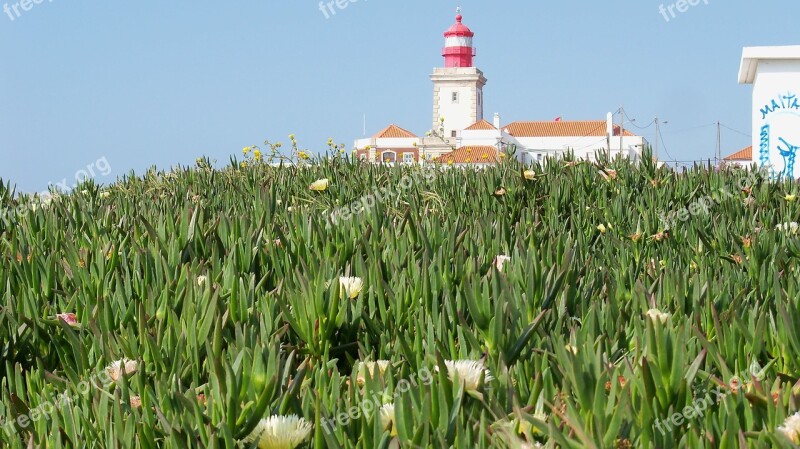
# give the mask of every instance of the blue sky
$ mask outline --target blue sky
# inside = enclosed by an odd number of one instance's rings
[[[163,168],[192,163],[203,154],[224,164],[243,147],[269,140],[286,142],[288,133],[295,133],[302,147],[321,152],[329,136],[350,146],[362,133],[362,118],[366,112],[368,135],[393,122],[420,134],[430,128],[432,95],[429,73],[442,63],[443,32],[454,22],[455,7],[463,7],[464,21],[476,33],[477,63],[490,81],[485,90],[486,115],[500,112],[504,120],[550,120],[559,115],[566,120],[602,119],[622,104],[636,124],[647,125],[657,116],[670,122],[661,129],[671,159],[690,160],[714,157],[717,122],[749,135],[751,87],[738,85],[737,74],[743,45],[796,45],[800,3],[795,0],[766,1],[708,0],[667,21],[658,9],[674,2],[663,0],[533,2],[529,1],[351,0],[326,19],[315,0],[272,0],[133,2],[47,0],[16,16],[11,7],[20,0],[0,0],[12,12],[0,14],[0,176],[26,192],[44,190],[49,183],[73,183],[76,174],[102,159],[110,168],[108,177],[95,170],[99,182],[107,184],[133,170],[138,174],[153,165]],[[723,127],[723,154],[748,146],[749,137]],[[653,141],[654,127],[637,130]]]

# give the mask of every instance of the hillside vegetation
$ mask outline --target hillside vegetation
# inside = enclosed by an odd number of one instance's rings
[[[105,189],[88,183],[47,203],[13,196],[9,183],[0,188],[0,203],[6,211],[0,222],[0,446],[64,448],[252,448],[490,448],[678,448],[791,447],[800,440],[800,417],[789,418],[800,408],[800,239],[795,184],[771,182],[752,172],[698,168],[679,174],[646,161],[637,167],[620,160],[595,164],[551,160],[546,166],[523,167],[510,160],[483,170],[368,165],[336,157],[277,168],[257,160],[214,170],[206,159],[191,168],[126,177]]]

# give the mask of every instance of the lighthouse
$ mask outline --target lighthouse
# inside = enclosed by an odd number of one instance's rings
[[[456,22],[444,33],[445,41],[445,46],[442,52],[444,59],[444,67],[434,69],[433,73],[430,77],[434,85],[433,114],[433,130],[438,130],[443,127],[444,138],[457,138],[458,132],[483,119],[483,88],[487,81],[482,72],[474,66],[474,59],[476,52],[473,43],[474,33],[463,22],[463,17],[459,7],[456,17]]]

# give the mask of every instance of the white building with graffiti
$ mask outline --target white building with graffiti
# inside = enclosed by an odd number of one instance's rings
[[[739,83],[753,85],[752,122],[753,130],[752,160],[760,167],[766,167],[775,178],[787,178],[797,179],[800,175],[800,161],[796,161],[800,143],[800,75],[800,46],[779,46],[775,47],[748,47],[744,49],[739,74]]]

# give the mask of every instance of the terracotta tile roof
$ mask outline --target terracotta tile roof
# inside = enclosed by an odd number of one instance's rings
[[[375,135],[374,138],[416,138],[417,136],[410,132],[393,124],[392,124],[387,127]]]
[[[490,146],[464,146],[438,157],[433,161],[440,163],[449,164],[451,160],[453,164],[459,164],[472,163],[475,164],[492,164],[497,162],[498,158],[498,153],[497,148]]]
[[[503,128],[508,130],[510,135],[517,137],[601,137],[606,135],[606,121],[600,120],[594,121],[546,121],[514,122],[507,125]],[[619,125],[614,125],[614,135],[619,136],[620,130]],[[637,136],[626,129],[624,132],[624,136]]]
[[[748,147],[743,149],[739,151],[724,158],[724,160],[729,161],[743,161],[741,160],[752,161],[752,146]]]
[[[466,128],[465,130],[496,130],[496,128],[491,123],[486,120],[481,120]]]

